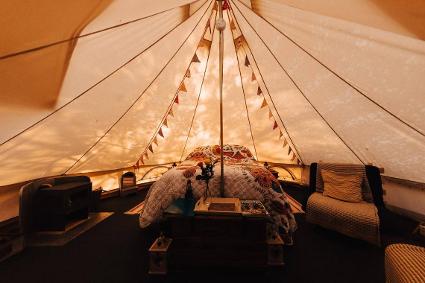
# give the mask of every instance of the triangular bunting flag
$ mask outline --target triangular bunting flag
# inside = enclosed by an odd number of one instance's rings
[[[283,135],[282,130],[281,132],[280,130],[279,139],[283,137]]]
[[[216,11],[218,10],[218,5],[216,1],[213,7],[213,10]]]
[[[197,63],[201,62],[200,61],[196,53],[195,53],[193,57],[191,62]]]
[[[163,125],[167,127],[168,129],[168,122],[166,118],[163,123]]]
[[[289,156],[292,151],[292,149],[289,145],[288,154]]]
[[[174,102],[177,104],[179,104],[179,101],[178,94],[175,98]]]
[[[246,54],[245,61],[244,65],[247,67],[250,66],[250,63],[248,58]]]
[[[263,93],[260,87],[261,86],[258,86],[257,93],[257,95],[261,95]]]
[[[169,115],[172,117],[174,117],[174,114],[172,108],[170,108],[170,110],[168,114]]]
[[[237,49],[241,48],[243,45],[245,40],[243,35],[238,36],[235,40],[234,38],[234,40],[236,48]]]
[[[150,144],[148,148],[150,152],[151,150],[152,154],[153,152],[152,144]]]
[[[230,25],[230,27],[232,30],[236,30],[236,26],[233,20],[231,20]]]
[[[294,153],[293,152],[293,157],[292,155],[291,161],[293,161],[296,157]]]
[[[162,138],[164,138],[163,131],[162,133],[162,129],[161,127],[158,133]]]
[[[301,162],[298,158],[297,160],[297,164],[300,165],[301,165]]]
[[[275,130],[278,126],[277,122],[275,121],[273,126],[273,130]]]
[[[138,159],[135,165],[135,168],[138,169],[139,169],[140,165],[140,161]]]
[[[206,25],[205,29],[209,29],[210,34],[211,32],[211,19],[209,19],[206,24]]]
[[[256,76],[255,76],[254,72],[252,72],[251,81],[255,81],[256,80]]]
[[[209,50],[211,47],[212,41],[208,40],[204,38],[203,37],[199,43],[198,47],[200,48],[203,47],[207,47]]]
[[[273,115],[270,109],[269,110],[269,119],[273,117]]]
[[[286,139],[284,139],[284,142],[283,147],[284,147],[288,144]]]
[[[187,92],[186,86],[185,85],[183,80],[178,89],[178,91],[183,92]]]
[[[146,153],[144,154],[147,160],[149,160],[148,152],[144,152]]]
[[[268,105],[264,97],[261,107],[262,108],[263,108],[267,106]]]
[[[143,166],[144,162],[144,156],[142,155],[139,160],[140,160],[140,162]]]
[[[156,135],[153,141],[154,144],[157,145],[158,145],[157,137]]]
[[[229,9],[229,7],[230,9],[229,4],[227,0],[224,0],[222,7],[222,9],[223,11]]]
[[[190,69],[187,69],[185,76],[185,77],[190,78],[191,76],[191,74]]]

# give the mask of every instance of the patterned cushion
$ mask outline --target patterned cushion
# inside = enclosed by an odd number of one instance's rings
[[[390,283],[425,282],[425,248],[406,244],[394,244],[388,246],[385,251],[385,266],[386,282]]]
[[[324,190],[323,195],[331,197],[337,199],[349,202],[361,202],[362,200],[361,186],[362,180],[362,176],[358,174],[354,174],[338,173],[331,171],[322,169],[321,171],[324,184]]]
[[[337,231],[343,234],[354,238],[361,239],[376,245],[380,245],[379,220],[377,209],[375,205],[367,202],[353,203],[341,201],[324,196],[320,193],[315,192],[311,195],[307,203],[306,214],[306,218],[308,222],[319,225],[323,227]]]
[[[367,179],[365,167],[364,165],[348,164],[343,164],[321,163],[317,163],[316,186],[316,191],[323,193],[323,179],[321,173],[321,169],[332,171],[338,173],[345,173],[358,174],[362,176],[362,197],[364,201],[368,202],[373,203],[373,198],[371,190]]]

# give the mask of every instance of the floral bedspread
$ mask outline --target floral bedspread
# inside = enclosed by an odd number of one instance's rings
[[[249,150],[243,146],[233,145],[223,145],[224,165],[225,197],[234,197],[242,199],[254,199],[262,201],[266,208],[270,214],[272,220],[271,227],[282,234],[290,235],[296,230],[296,223],[289,204],[285,195],[281,189],[280,185],[276,178],[261,164],[256,161]],[[180,165],[167,171],[161,178],[152,185],[146,197],[144,207],[140,214],[139,222],[142,228],[146,227],[161,217],[164,210],[177,198],[184,197],[186,190],[187,179],[191,180],[194,198],[197,199],[204,195],[206,185],[204,180],[196,180],[196,176],[201,173],[200,162],[211,162],[214,166],[214,175],[209,184],[210,196],[220,196],[220,146],[216,145],[214,146],[205,146],[196,148]],[[271,187],[278,188],[281,192],[275,190]]]

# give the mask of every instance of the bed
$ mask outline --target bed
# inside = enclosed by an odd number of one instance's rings
[[[261,200],[270,214],[270,229],[277,231],[286,239],[286,243],[292,242],[292,234],[296,229],[296,222],[287,199],[280,186],[279,182],[263,164],[256,161],[250,151],[246,147],[238,145],[223,145],[225,185],[224,197],[233,197],[242,199]],[[165,209],[175,200],[185,196],[187,180],[191,180],[194,198],[199,200],[204,194],[206,186],[205,181],[195,179],[201,172],[200,163],[211,162],[214,166],[214,175],[209,184],[210,196],[220,196],[220,145],[198,147],[189,154],[186,159],[177,166],[168,171],[152,185],[146,197],[144,207],[139,216],[140,227],[145,228],[154,222],[160,220]]]

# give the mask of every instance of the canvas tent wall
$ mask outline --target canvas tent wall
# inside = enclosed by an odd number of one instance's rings
[[[164,1],[141,1],[131,0],[61,3],[46,0],[17,3],[8,0],[1,11],[0,84],[0,186],[47,176],[116,170],[115,175],[136,164],[151,166],[179,161],[197,145],[218,144],[218,40],[213,28],[216,14],[213,1],[168,0]],[[226,11],[224,83],[225,143],[242,144],[250,148],[259,160],[290,164],[307,164],[318,161],[373,164],[384,169],[387,176],[416,183],[425,183],[425,174],[421,167],[425,160],[425,48],[424,37],[425,5],[423,1],[358,1],[268,0],[228,1],[232,9]],[[424,201],[423,192],[401,189],[392,182],[388,198],[398,206],[425,214],[418,201]],[[105,175],[97,185],[116,187],[116,176]],[[233,39],[243,35],[243,46],[237,46]],[[199,46],[203,37],[212,47]],[[401,193],[408,201],[399,203]],[[195,53],[200,63],[192,62]]]

